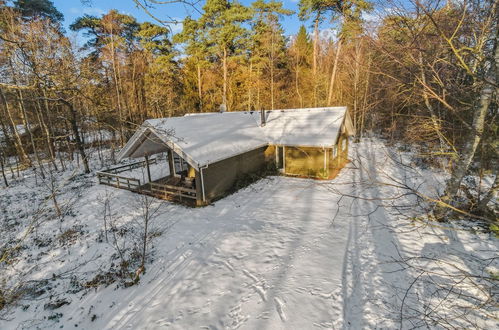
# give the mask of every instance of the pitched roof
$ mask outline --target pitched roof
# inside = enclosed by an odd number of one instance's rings
[[[191,114],[181,117],[175,117],[147,120],[129,141],[119,154],[119,160],[128,157],[135,158],[148,154],[152,154],[172,149],[180,155],[192,166],[198,169],[203,166],[271,144],[284,145],[327,147],[331,147],[335,144],[341,129],[345,128],[347,134],[352,135],[353,133],[349,117],[345,107],[278,110],[266,111],[266,126],[260,126],[260,111]]]
[[[266,111],[266,122],[265,126],[261,127],[270,143],[275,145],[294,146],[331,147],[335,144],[347,112],[347,107],[331,107],[327,108],[319,108],[276,110]],[[260,112],[252,112],[260,126]]]

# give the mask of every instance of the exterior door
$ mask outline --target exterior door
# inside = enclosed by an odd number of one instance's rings
[[[282,170],[284,169],[284,147],[280,146],[279,145],[276,149],[276,163],[277,169]]]
[[[188,163],[183,160],[179,155],[174,152],[173,153],[173,162],[174,172],[174,176],[180,177],[182,175],[186,176],[187,175]]]

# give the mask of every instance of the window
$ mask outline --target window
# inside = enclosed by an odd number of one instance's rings
[[[332,157],[333,159],[337,157],[337,147],[335,146],[333,146]]]
[[[342,140],[342,151],[345,151],[347,147],[347,140],[346,138]]]

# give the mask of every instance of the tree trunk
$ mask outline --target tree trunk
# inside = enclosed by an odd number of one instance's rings
[[[363,135],[365,119],[366,114],[367,110],[368,95],[369,87],[370,74],[371,62],[371,57],[368,57],[368,61],[367,66],[365,87],[363,100],[363,104],[361,114],[359,131],[358,135],[362,140]]]
[[[38,165],[40,169],[40,173],[42,178],[45,179],[45,174],[43,165],[39,155],[38,152],[36,144],[35,144],[31,126],[27,116],[27,113],[24,104],[24,98],[23,94],[21,90],[17,90],[18,102],[19,107],[21,111],[21,114],[24,126],[28,136],[30,140],[31,146],[36,159]]]
[[[257,84],[256,107],[257,109],[261,109],[260,94],[261,96],[260,89],[261,73],[260,69],[258,69],[257,74]]]
[[[320,14],[317,14],[317,16],[314,23],[314,29],[313,50],[313,65],[312,69],[313,73],[313,87],[314,103],[314,107],[317,107],[318,104],[317,99],[317,69],[319,41],[319,22]]]
[[[360,68],[362,52],[360,42],[356,42],[355,47],[355,63],[353,85],[353,95],[354,93],[353,102],[353,124],[355,131],[359,131],[359,107],[358,103],[359,93]]]
[[[494,56],[491,63],[488,76],[489,81],[485,81],[480,91],[480,99],[474,110],[471,135],[468,139],[460,156],[457,164],[452,173],[451,177],[447,183],[445,193],[442,199],[446,202],[453,202],[460,188],[461,182],[468,171],[480,141],[484,128],[485,122],[485,118],[492,100],[495,88],[496,92],[498,87],[494,87],[494,83],[498,74],[499,50],[499,30],[495,30]],[[442,214],[441,210],[437,210],[437,216]]]
[[[7,178],[5,173],[4,156],[3,152],[1,153],[0,154],[0,171],[1,169],[3,179],[6,187],[8,187],[9,186]]]
[[[457,164],[453,171],[450,179],[447,183],[445,194],[442,199],[446,202],[452,202],[459,190],[462,180],[467,173],[472,161],[479,143],[484,129],[485,117],[492,99],[493,89],[492,85],[488,83],[485,83],[480,92],[480,100],[474,112],[472,128],[472,134],[468,139],[462,151]]]
[[[425,105],[429,112],[433,127],[438,136],[440,145],[440,151],[443,155],[443,153],[447,144],[443,137],[439,126],[438,119],[436,115],[425,88],[428,88],[426,76],[424,69],[423,57],[421,52],[419,52],[419,62],[421,74],[421,79],[423,86],[423,97]]]
[[[252,77],[253,63],[251,59],[249,61],[248,84],[248,109],[246,110],[251,111],[252,109],[251,110],[252,101]]]
[[[274,33],[275,32],[271,31],[271,43],[270,62],[270,75],[271,103],[271,110],[274,110],[274,43],[273,41]]]
[[[300,92],[299,87],[299,53],[297,56],[295,70],[295,87],[297,95],[299,99],[301,109],[302,107],[303,109],[303,98]]]
[[[70,122],[73,134],[75,138],[76,145],[79,153],[82,159],[84,165],[85,173],[90,173],[90,170],[87,157],[85,153],[84,145],[81,137],[79,131],[77,121],[77,115],[76,111],[71,103],[61,98],[59,101],[66,105],[70,112]]]
[[[13,131],[14,137],[14,144],[17,150],[20,160],[20,162],[24,164],[28,164],[28,166],[32,166],[32,163],[25,150],[19,133],[17,129],[17,127],[13,119],[12,112],[11,114],[10,108],[4,93],[2,89],[0,89],[0,95],[2,98],[3,103],[9,119],[11,127]]]
[[[36,110],[38,121],[40,128],[44,130],[46,140],[47,148],[49,152],[50,158],[50,160],[56,171],[58,170],[55,160],[56,157],[51,138],[51,135],[49,130],[43,118],[43,115],[41,110],[41,106],[39,102],[36,102],[35,108]]]
[[[116,61],[115,56],[116,58],[114,43],[114,35],[112,27],[111,28],[111,49],[112,61],[113,73],[115,85],[115,90],[117,98],[117,103],[119,119],[120,131],[120,142],[123,147],[124,143],[124,133],[123,124],[124,120],[122,108],[121,106],[120,85],[118,77]]]
[[[198,62],[197,67],[197,83],[198,91],[199,107],[199,111],[202,112],[203,108],[202,89],[201,70],[200,64]]]
[[[228,109],[227,102],[227,79],[228,75],[227,68],[227,50],[225,46],[224,45],[223,52],[223,97],[222,102],[225,106],[227,110]]]
[[[338,61],[341,49],[342,43],[341,39],[339,39],[337,45],[337,47],[334,62],[330,81],[328,97],[327,102],[327,106],[331,106],[332,98],[332,93],[333,95],[335,81],[337,68],[338,64]]]

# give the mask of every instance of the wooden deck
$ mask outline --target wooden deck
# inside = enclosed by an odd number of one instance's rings
[[[113,168],[103,171],[97,172],[97,175],[99,183],[126,190],[155,197],[160,199],[178,202],[192,206],[196,206],[197,195],[193,180],[186,178],[182,179],[174,176],[168,176],[148,183],[142,184],[139,179],[124,177],[115,173],[122,173],[129,170],[143,166],[145,162],[140,162],[132,164]]]
[[[196,189],[177,177],[169,176],[160,179],[153,182],[147,183],[140,187],[141,192],[161,199],[168,200],[172,200],[177,201],[183,203],[191,204],[191,203],[195,205],[197,200]]]

